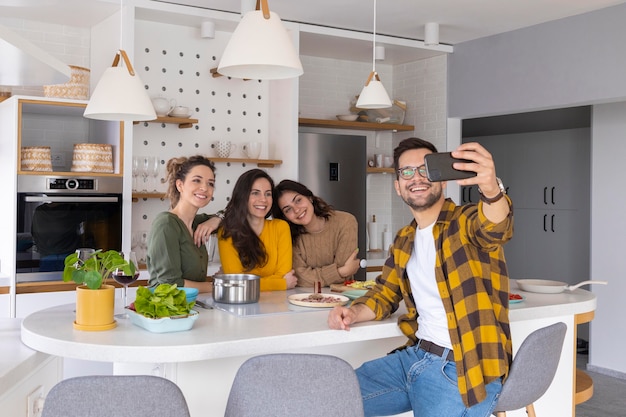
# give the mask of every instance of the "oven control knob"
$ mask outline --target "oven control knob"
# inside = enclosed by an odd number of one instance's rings
[[[79,185],[79,181],[76,179],[68,179],[65,184],[67,189],[74,190],[78,189]]]

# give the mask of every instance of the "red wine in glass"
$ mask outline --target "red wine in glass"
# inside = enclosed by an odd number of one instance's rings
[[[139,273],[137,270],[134,275],[135,276],[126,275],[125,276],[123,271],[117,271],[112,274],[112,275],[115,281],[124,286],[127,286],[131,284],[136,281],[139,277]]]
[[[136,256],[134,252],[130,252],[125,259],[130,263],[134,264],[134,274],[132,275],[127,274],[124,270],[120,269],[117,270],[112,273],[112,276],[114,280],[123,286],[122,291],[124,303],[124,308],[128,307],[127,296],[127,287],[138,279],[140,274],[139,270],[137,266]],[[115,316],[122,319],[126,319],[129,317],[126,312],[121,314]]]

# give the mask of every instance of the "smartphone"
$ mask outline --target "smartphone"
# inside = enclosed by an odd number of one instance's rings
[[[474,177],[478,173],[471,171],[464,171],[453,168],[453,163],[458,162],[473,163],[474,161],[452,157],[451,152],[446,152],[444,153],[436,153],[426,154],[424,158],[424,162],[427,174],[427,178],[432,182],[444,181],[461,179]]]

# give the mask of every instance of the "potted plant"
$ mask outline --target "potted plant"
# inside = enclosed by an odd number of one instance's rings
[[[113,329],[116,325],[114,318],[115,287],[105,282],[115,272],[121,270],[127,275],[134,275],[135,266],[124,259],[122,255],[114,250],[104,251],[100,250],[84,252],[79,250],[66,257],[64,262],[63,281],[67,282],[73,281],[77,284],[76,319],[73,326],[77,329],[95,331]]]

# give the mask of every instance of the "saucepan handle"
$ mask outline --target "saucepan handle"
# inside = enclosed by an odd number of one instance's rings
[[[592,284],[596,284],[607,285],[608,283],[607,281],[599,280],[587,280],[574,285],[570,286],[567,287],[568,290],[574,290],[581,286],[586,285]]]

